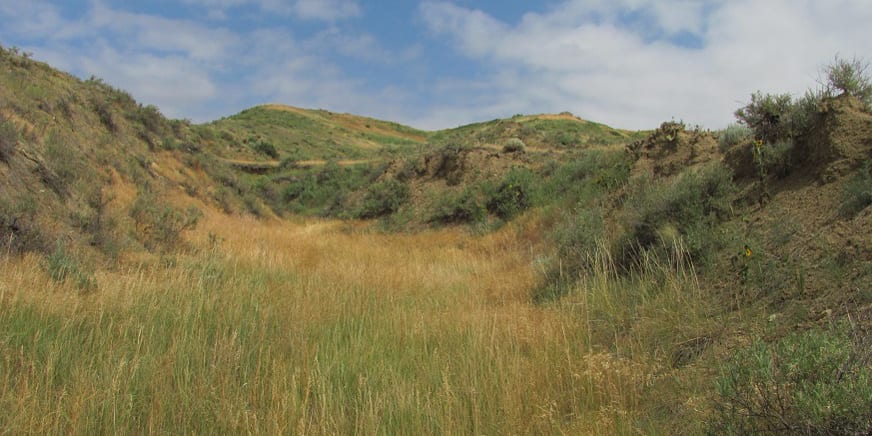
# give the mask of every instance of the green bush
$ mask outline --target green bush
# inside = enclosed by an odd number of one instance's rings
[[[410,198],[411,193],[407,185],[395,179],[388,179],[372,184],[366,191],[363,198],[362,205],[355,215],[359,218],[365,219],[376,218],[392,214],[398,210]]]
[[[770,143],[792,138],[790,118],[793,108],[793,102],[790,94],[763,94],[759,91],[751,95],[751,102],[736,111],[735,115],[739,121],[751,129],[757,139]]]
[[[793,103],[790,115],[790,130],[793,138],[799,138],[812,132],[821,102],[829,95],[826,91],[807,90],[805,94]]]
[[[632,163],[629,154],[621,150],[610,151],[600,150],[586,150],[573,160],[556,168],[544,187],[547,199],[555,199],[563,197],[576,201],[586,201],[592,199],[584,197],[596,196],[619,188],[625,185],[629,178]]]
[[[843,215],[851,217],[855,215],[870,205],[872,205],[872,162],[867,160],[866,162],[849,182],[845,186],[843,194],[843,201],[840,208]]]
[[[474,188],[470,187],[458,194],[446,195],[439,198],[434,206],[430,221],[435,223],[448,224],[470,223],[481,222],[487,217],[487,209],[481,196]]]
[[[152,105],[139,105],[133,115],[133,119],[139,121],[147,131],[160,135],[166,131],[166,120],[157,107]]]
[[[508,153],[523,152],[526,147],[525,143],[519,138],[511,138],[506,141],[503,147],[503,152]]]
[[[839,92],[848,94],[857,98],[863,103],[867,111],[872,109],[872,80],[869,73],[869,63],[859,58],[844,59],[837,56],[832,64],[828,65],[824,70],[827,78],[827,89],[832,94]]]
[[[348,217],[356,214],[356,210],[351,211],[345,201],[350,192],[361,189],[371,183],[383,173],[384,167],[380,165],[342,167],[335,162],[331,161],[321,168],[303,169],[292,169],[292,173],[281,177],[289,182],[285,187],[280,190],[280,200],[284,202],[288,210],[297,213],[316,213],[322,215]]]
[[[135,200],[129,213],[136,226],[137,236],[146,248],[150,250],[170,251],[178,248],[183,245],[182,232],[194,228],[202,215],[199,209],[192,206],[183,211],[161,203],[153,195],[140,193]]]
[[[872,429],[872,369],[869,365],[871,354],[867,338],[852,338],[845,326],[793,334],[772,344],[768,344],[758,339],[747,348],[738,351],[720,369],[714,401],[715,414],[708,426],[710,434],[731,434],[774,433],[836,435],[849,434],[869,434]]]
[[[718,140],[720,149],[723,152],[736,145],[737,145],[750,138],[752,134],[752,130],[748,127],[740,124],[732,124],[720,132]]]
[[[508,172],[487,203],[487,207],[489,211],[504,220],[509,220],[533,205],[535,197],[535,188],[537,187],[535,174],[527,168],[519,167],[515,167]]]
[[[245,207],[247,211],[253,215],[258,218],[264,217],[267,213],[266,209],[261,200],[256,194],[252,192],[248,192],[242,196],[242,200]]]
[[[594,272],[597,254],[602,252],[601,248],[605,240],[605,223],[602,209],[598,207],[579,206],[576,210],[566,213],[561,221],[557,225],[550,237],[557,248],[557,257],[556,262],[548,262],[543,265],[544,283],[533,294],[533,300],[536,304],[555,300],[569,293],[576,282],[583,274]]]
[[[687,171],[675,180],[666,182],[655,182],[647,178],[639,179],[634,183],[626,200],[622,220],[626,233],[618,242],[616,253],[619,257],[618,264],[624,268],[633,268],[645,250],[668,251],[677,238],[681,240],[691,260],[697,261],[704,260],[720,245],[712,228],[730,215],[731,207],[731,195],[735,190],[730,170],[718,162],[694,171]]]
[[[259,153],[267,156],[274,159],[279,159],[279,154],[275,146],[268,142],[264,141],[257,141],[252,147],[255,151]]]
[[[20,138],[19,135],[19,131],[16,125],[10,120],[3,116],[0,116],[0,161],[8,162],[16,147]]]
[[[772,144],[756,144],[753,150],[753,159],[761,179],[773,174],[776,178],[783,178],[789,174],[792,166],[792,151],[794,147],[793,141],[789,140],[781,140]]]

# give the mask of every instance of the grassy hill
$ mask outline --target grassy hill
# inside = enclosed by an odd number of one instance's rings
[[[458,142],[470,145],[495,145],[501,147],[512,138],[520,139],[526,146],[535,149],[562,149],[567,150],[607,145],[623,144],[642,138],[646,133],[614,129],[605,125],[581,119],[569,113],[525,116],[517,115],[509,119],[500,119],[487,122],[471,124],[451,129],[434,132],[430,141],[436,144]]]
[[[363,159],[386,154],[426,143],[429,133],[394,123],[347,114],[339,114],[321,110],[310,110],[278,105],[264,105],[245,110],[238,114],[211,123],[207,126],[219,132],[219,137],[230,138],[235,146],[229,149],[245,156],[250,155],[250,151],[260,144],[271,144],[277,153],[273,159],[313,160],[346,159]]]
[[[867,434],[872,428],[872,333],[872,87],[860,68],[848,63],[829,71],[830,86],[798,98],[758,93],[736,113],[741,124],[714,133],[669,121],[648,132],[619,131],[566,114],[512,117],[432,133],[356,116],[265,105],[204,126],[171,119],[97,79],[80,80],[12,50],[0,49],[0,411],[0,428],[9,433],[171,433],[428,434],[744,434],[758,432],[801,434]]]

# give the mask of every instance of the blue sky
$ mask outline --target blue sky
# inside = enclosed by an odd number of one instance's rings
[[[721,128],[732,121],[732,112],[756,90],[801,93],[818,79],[820,69],[836,55],[872,59],[872,2],[865,0],[565,0],[528,1],[424,0],[164,0],[142,1],[96,0],[0,0],[0,44],[22,48],[39,59],[84,78],[94,75],[129,92],[142,103],[156,105],[167,115],[203,123],[261,103],[278,103],[372,116],[428,129],[443,128],[517,114],[571,112],[584,118],[626,128],[654,128],[663,120],[677,119],[711,128]]]

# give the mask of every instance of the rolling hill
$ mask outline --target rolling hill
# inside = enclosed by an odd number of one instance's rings
[[[737,113],[741,124],[713,132],[671,121],[644,133],[618,130],[568,114],[519,116],[431,132],[353,115],[275,105],[259,106],[202,126],[171,119],[96,78],[82,80],[0,46],[0,411],[0,428],[9,433],[118,433],[481,434],[739,434],[762,432],[805,434],[869,434],[872,413],[872,88],[831,86],[798,99],[759,93]]]

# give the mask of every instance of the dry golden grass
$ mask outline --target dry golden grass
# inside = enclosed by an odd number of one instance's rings
[[[457,230],[434,230],[416,234],[382,235],[361,224],[318,221],[265,222],[208,212],[190,241],[201,250],[194,254],[149,260],[97,273],[98,292],[80,296],[71,285],[50,281],[37,257],[5,258],[0,262],[0,326],[5,333],[0,344],[0,408],[9,412],[0,419],[0,426],[14,433],[174,432],[221,433],[257,432],[310,434],[433,433],[461,434],[622,433],[638,430],[646,415],[646,394],[664,372],[661,358],[633,341],[650,336],[611,329],[617,349],[595,343],[605,320],[634,324],[632,296],[604,278],[557,305],[537,306],[530,303],[530,293],[538,280],[533,262],[536,223],[532,221],[479,238]],[[645,316],[675,315],[676,302],[653,304]],[[675,283],[650,300],[667,300],[685,292],[686,283]]]

